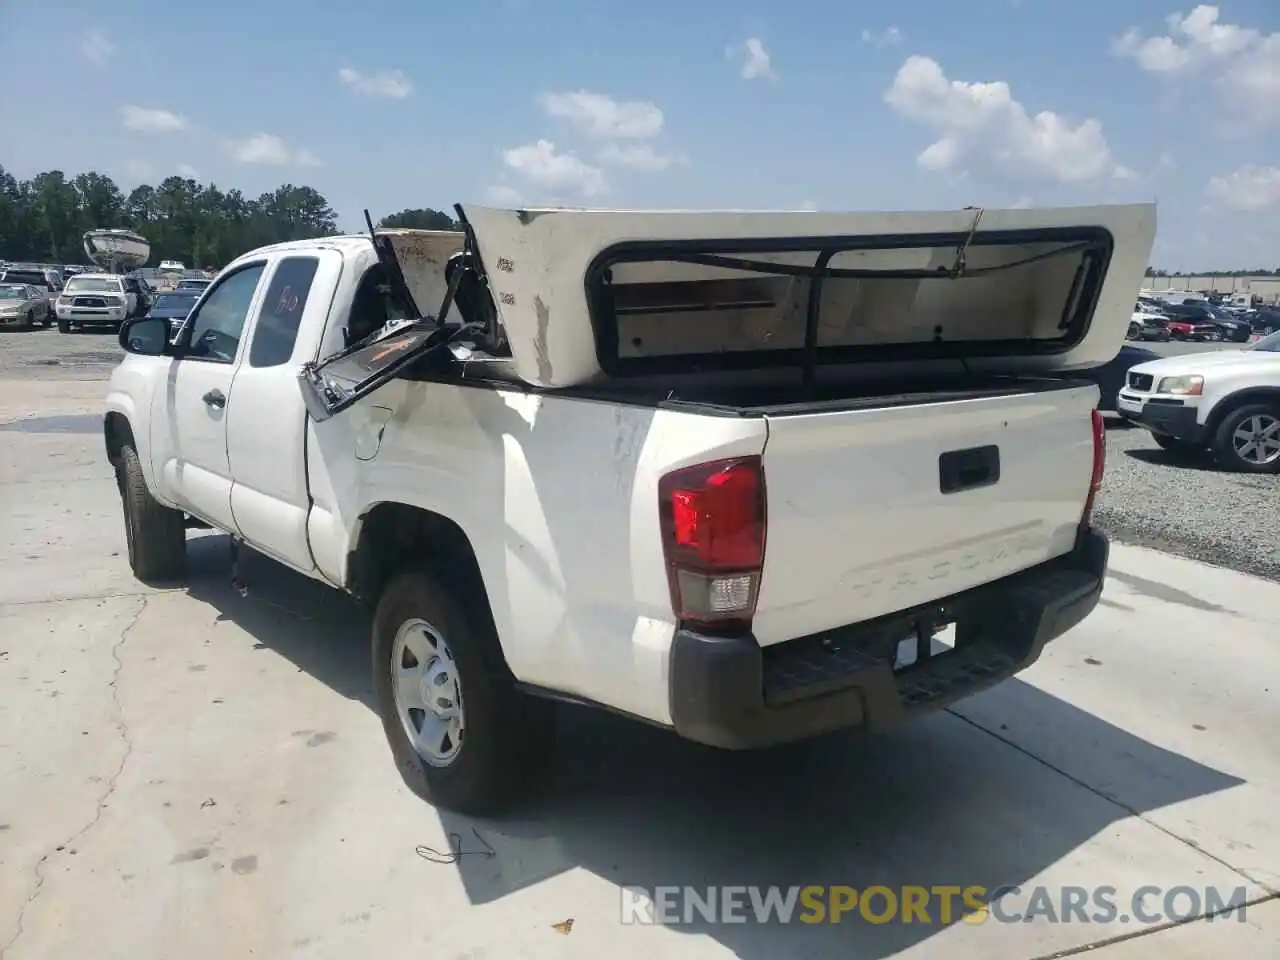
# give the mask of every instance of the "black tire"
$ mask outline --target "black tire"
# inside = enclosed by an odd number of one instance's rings
[[[33,310],[29,310],[26,316],[25,328],[29,330],[35,328],[35,316]]]
[[[435,806],[470,815],[491,815],[513,801],[547,765],[554,743],[554,704],[520,693],[501,656],[499,643],[487,609],[480,609],[483,601],[466,597],[433,572],[409,571],[394,578],[379,598],[373,624],[372,657],[377,705],[396,766],[409,789]],[[426,622],[444,639],[456,670],[465,723],[456,754],[443,764],[428,762],[411,743],[395,699],[393,654],[399,630],[413,619]]]
[[[71,322],[68,320],[64,320],[60,318],[57,322],[58,331],[62,334],[68,334],[72,332]]]
[[[1185,440],[1165,435],[1152,434],[1153,440],[1163,449],[1170,452],[1185,455],[1192,454],[1204,448]]]
[[[1215,432],[1212,448],[1215,459],[1224,469],[1240,472],[1264,474],[1280,473],[1280,455],[1268,462],[1259,462],[1245,458],[1237,444],[1235,432],[1254,418],[1262,418],[1261,424],[1268,420],[1280,423],[1280,403],[1261,403],[1242,406],[1227,413]]]
[[[138,455],[131,446],[123,446],[117,468],[117,478],[122,499],[129,562],[134,575],[142,582],[172,582],[182,579],[186,569],[186,533],[183,513],[159,503],[148,490]]]
[[[1126,340],[1133,341],[1139,340],[1141,338],[1142,330],[1141,326],[1135,323],[1130,323],[1125,336]]]

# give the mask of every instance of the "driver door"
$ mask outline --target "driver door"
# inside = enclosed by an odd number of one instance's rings
[[[164,396],[157,401],[164,404],[163,415],[155,421],[168,426],[167,442],[154,446],[166,455],[165,463],[154,465],[176,500],[190,513],[227,532],[237,532],[231,509],[232,483],[227,444],[227,411],[234,376],[241,358],[242,335],[249,312],[256,308],[266,260],[247,264],[219,279],[184,323]]]

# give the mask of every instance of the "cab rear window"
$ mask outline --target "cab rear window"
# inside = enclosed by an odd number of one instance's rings
[[[251,344],[249,361],[251,367],[271,367],[286,363],[291,357],[300,327],[301,317],[319,265],[317,257],[286,257],[278,263],[263,301]]]

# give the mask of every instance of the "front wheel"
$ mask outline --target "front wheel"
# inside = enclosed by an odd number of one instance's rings
[[[27,330],[34,329],[35,325],[35,318],[34,311],[27,311],[25,326]]]
[[[518,794],[546,764],[554,742],[554,705],[520,693],[502,659],[498,640],[487,613],[434,573],[413,570],[396,577],[381,595],[374,618],[372,652],[377,705],[394,760],[407,786],[426,801],[463,814],[482,815],[498,811]]]
[[[125,446],[120,453],[117,469],[117,480],[122,499],[128,557],[133,574],[143,582],[179,581],[185,572],[186,548],[186,533],[183,513],[162,504],[154,498],[147,487],[139,457],[133,447]]]
[[[70,320],[65,320],[60,318],[57,322],[58,331],[62,334],[69,334],[72,332],[72,328]]]
[[[1213,449],[1216,460],[1224,468],[1241,472],[1272,474],[1280,471],[1280,404],[1251,404],[1232,411],[1223,419],[1215,435]]]

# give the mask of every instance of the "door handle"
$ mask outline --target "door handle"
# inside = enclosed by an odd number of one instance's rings
[[[219,389],[212,389],[204,394],[202,398],[205,403],[212,407],[221,409],[225,407],[226,401],[225,395]]]

